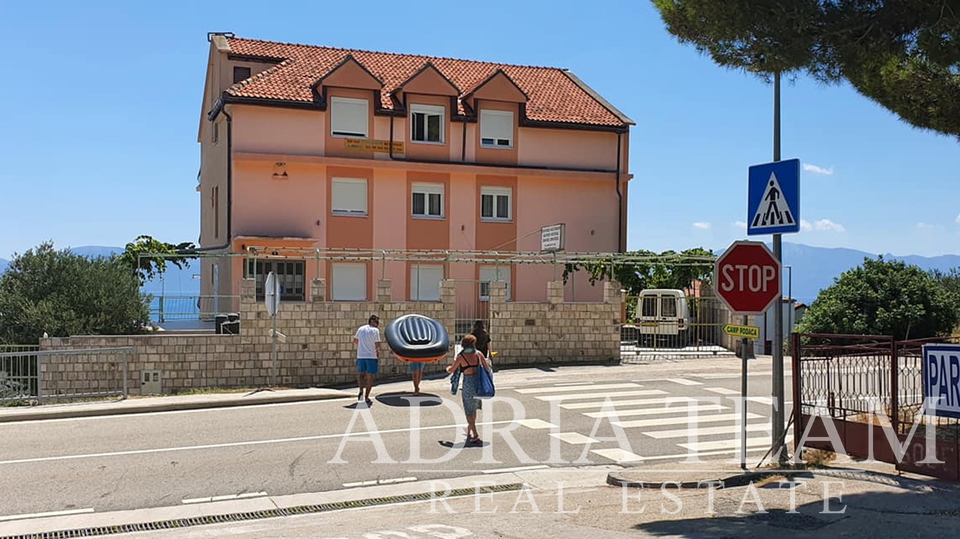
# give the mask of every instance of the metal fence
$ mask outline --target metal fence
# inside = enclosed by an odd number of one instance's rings
[[[921,435],[909,442],[911,446],[902,455],[878,442],[886,439],[883,428],[892,428],[900,444],[906,444],[923,411],[923,386],[922,345],[938,343],[960,343],[960,336],[904,341],[897,341],[889,336],[867,336],[794,333],[792,337],[793,356],[794,438],[798,442],[808,428],[811,433],[804,446],[843,452],[854,457],[871,458],[895,464],[899,470],[916,472],[953,480],[960,480],[960,425],[957,418],[929,416],[923,418],[935,426],[936,455],[944,462],[931,464],[921,460],[925,455],[925,441]],[[825,436],[828,432],[823,424],[831,420],[843,446],[836,449]],[[880,412],[887,417],[876,417]]]
[[[41,403],[53,400],[91,399],[116,396],[127,398],[128,392],[129,360],[135,348],[129,347],[40,351],[35,349],[0,353],[0,402],[34,402]],[[58,389],[54,391],[47,390],[55,383]]]
[[[644,361],[653,358],[671,358],[717,356],[729,356],[736,352],[737,341],[723,334],[723,325],[733,322],[732,316],[718,298],[688,295],[685,299],[686,313],[682,312],[683,306],[660,317],[660,311],[654,316],[642,316],[642,309],[638,315],[638,296],[627,296],[625,308],[625,323],[621,328],[621,341],[622,357],[625,362]]]
[[[240,304],[240,295],[199,296],[195,295],[153,295],[150,302],[150,320],[160,323],[179,320],[212,320],[219,314],[234,313],[239,312]]]

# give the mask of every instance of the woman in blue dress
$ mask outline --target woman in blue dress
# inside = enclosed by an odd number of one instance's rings
[[[452,364],[445,369],[449,374],[459,369],[462,380],[462,388],[461,393],[464,410],[468,424],[466,445],[482,445],[476,426],[476,415],[480,405],[480,400],[476,397],[477,389],[477,368],[484,368],[491,372],[491,368],[484,355],[476,349],[476,336],[468,334],[461,341],[462,350],[457,356]]]

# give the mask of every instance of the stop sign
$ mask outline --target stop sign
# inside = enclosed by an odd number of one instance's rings
[[[718,258],[715,267],[716,291],[720,298],[736,315],[754,315],[763,313],[781,296],[781,265],[763,242],[737,241]]]

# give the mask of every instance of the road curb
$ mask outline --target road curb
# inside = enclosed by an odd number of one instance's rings
[[[0,415],[0,424],[27,421],[61,419],[103,416],[125,415],[160,412],[220,408],[273,404],[329,400],[342,398],[351,396],[346,394],[324,394],[320,395],[290,395],[271,397],[262,397],[244,400],[244,397],[220,401],[178,402],[139,405],[133,404],[128,406],[97,409],[51,410],[15,412],[8,414]]]
[[[655,489],[671,488],[686,489],[717,488],[718,489],[740,487],[776,474],[771,472],[746,472],[724,478],[704,479],[693,481],[650,481],[630,479],[623,477],[623,472],[608,472],[607,479],[607,485],[632,488]]]

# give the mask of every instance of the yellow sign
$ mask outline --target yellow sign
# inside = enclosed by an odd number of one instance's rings
[[[390,142],[383,140],[359,139],[344,139],[344,148],[354,150],[380,152],[385,153],[389,153],[390,149]],[[404,143],[395,141],[393,144],[393,154],[404,154]]]
[[[722,327],[724,333],[731,336],[752,339],[757,339],[760,335],[759,327],[753,326],[747,326],[727,324]]]
[[[639,325],[642,327],[657,327],[660,325],[658,321],[641,321]]]

